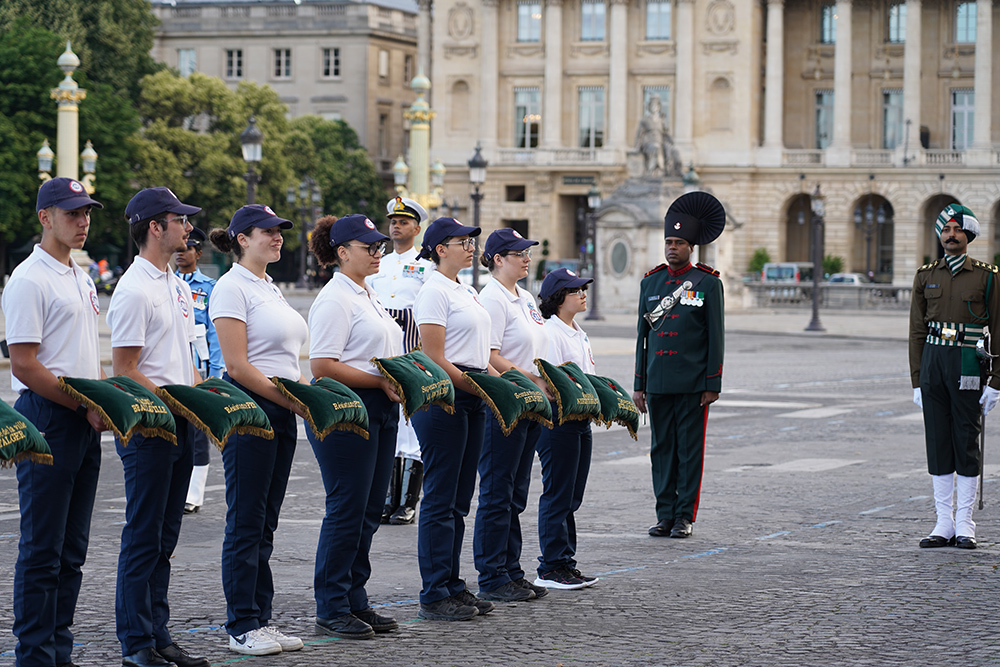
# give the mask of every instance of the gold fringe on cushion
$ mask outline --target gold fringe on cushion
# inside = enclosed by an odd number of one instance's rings
[[[378,357],[373,357],[370,361],[384,378],[388,380],[393,389],[401,399],[401,408],[404,415],[404,421],[408,426],[410,417],[418,411],[425,411],[435,404],[442,408],[448,414],[454,414],[454,406],[442,400],[437,400],[426,403],[415,410],[411,413],[407,413],[406,406],[406,398],[401,386],[398,381],[389,374],[379,361]]]
[[[253,426],[238,426],[233,429],[220,441],[211,431],[206,424],[189,409],[179,402],[166,391],[158,386],[155,390],[156,395],[168,405],[173,412],[182,416],[207,436],[207,437],[221,452],[231,436],[235,433],[243,435],[253,435],[269,440],[274,439],[274,433],[272,429],[264,429]]]
[[[521,419],[526,419],[538,422],[539,423],[549,429],[555,428],[553,422],[537,412],[529,411],[522,414]]]
[[[517,424],[518,419],[515,419],[512,424],[507,425],[495,403],[485,390],[481,387],[473,380],[468,372],[463,372],[462,377],[474,390],[474,393],[484,401],[491,409],[505,437],[509,436]]]
[[[323,430],[319,431],[316,426],[310,410],[304,403],[290,393],[283,384],[282,379],[276,376],[271,379],[282,395],[298,406],[306,415],[305,419],[318,441],[324,441],[333,431],[343,431],[352,432],[362,437],[367,440],[369,439],[369,432],[355,424],[345,422],[334,424]]]
[[[17,454],[13,457],[9,459],[0,459],[0,468],[12,468],[18,463],[25,460],[40,464],[53,465],[53,458],[51,454],[45,454],[36,452],[26,451]]]
[[[561,426],[569,419],[578,420],[582,418],[589,418],[589,415],[575,415],[565,416],[562,398],[556,386],[546,372],[539,359],[535,359],[534,362],[539,372],[540,377],[544,379],[549,389],[550,394],[554,396],[557,407],[557,419],[554,419],[557,425]]]
[[[137,425],[123,433],[118,429],[102,407],[64,381],[63,377],[58,377],[59,388],[73,398],[98,414],[107,428],[112,431],[125,448],[135,433],[148,437],[158,437],[167,441],[173,445],[177,445],[177,435],[161,428],[149,428]]]

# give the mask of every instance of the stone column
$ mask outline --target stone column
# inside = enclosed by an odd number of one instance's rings
[[[974,101],[974,130],[973,143],[967,155],[968,163],[987,167],[991,163],[992,141],[991,133],[992,89],[992,0],[977,0],[976,46],[975,57]]]
[[[545,43],[544,86],[542,108],[543,129],[542,127],[542,146],[546,148],[559,148],[562,144],[561,129],[562,113],[562,38],[562,0],[547,0],[544,19],[545,23]]]
[[[911,160],[920,154],[921,94],[921,48],[922,26],[921,18],[922,6],[921,0],[906,0],[906,24],[904,60],[903,116],[905,145],[899,147],[900,151],[905,151],[907,160]],[[896,164],[903,164],[901,158]],[[909,130],[904,129],[909,122]]]
[[[783,79],[784,63],[783,58],[784,0],[767,0],[767,43],[765,73],[765,105],[764,140],[758,162],[763,165],[776,166],[781,165],[783,145]]]
[[[834,102],[833,139],[827,151],[826,162],[827,166],[849,166],[851,158],[852,66],[852,0],[836,0],[836,34],[834,76]]]
[[[430,75],[432,71],[431,68],[431,14],[432,0],[417,0],[418,7],[417,30],[417,67],[418,71],[422,70],[426,75]]]
[[[480,78],[481,84],[480,105],[480,139],[484,154],[490,155],[497,146],[497,107],[499,78],[498,73],[498,10],[499,0],[482,0],[482,12],[480,44]]]
[[[682,162],[686,163],[694,159],[693,132],[694,90],[694,75],[693,71],[694,61],[694,0],[678,0],[677,34],[676,41],[676,90],[673,95],[675,111],[674,122],[674,137]]]
[[[623,156],[627,146],[626,132],[628,115],[627,102],[628,39],[627,30],[627,9],[629,0],[610,0],[611,10],[609,35],[610,43],[609,92],[608,109],[608,146],[615,151],[621,151]]]

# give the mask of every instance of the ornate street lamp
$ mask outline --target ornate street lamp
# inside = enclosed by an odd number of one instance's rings
[[[95,174],[98,155],[94,149],[89,139],[80,155],[83,170],[85,174],[81,181],[87,193],[92,195],[96,191],[95,184]]]
[[[481,145],[477,141],[474,154],[467,162],[469,170],[469,181],[474,187],[474,192],[470,195],[474,206],[474,213],[473,226],[480,227],[480,204],[484,196],[480,190],[480,186],[485,182],[488,163],[481,153]],[[477,244],[473,255],[472,278],[472,285],[475,290],[479,291],[479,249]]]
[[[36,154],[38,163],[39,179],[44,182],[51,179],[51,172],[53,161],[55,156],[46,139],[40,149]]]
[[[254,165],[260,162],[262,157],[263,132],[257,127],[255,117],[251,116],[247,127],[240,135],[240,141],[244,160],[248,166],[248,170],[244,177],[247,182],[247,204],[255,204],[256,184],[260,181],[260,177],[254,172]]]
[[[820,191],[820,187],[818,183],[814,192],[811,196],[810,203],[812,214],[813,256],[812,318],[805,330],[820,332],[825,331],[819,318],[820,280],[822,272],[825,201]]]
[[[297,192],[294,185],[289,186],[286,193],[286,199],[289,204],[297,206],[301,221],[300,240],[299,277],[296,284],[296,288],[305,289],[310,288],[310,277],[308,271],[308,237],[309,231],[315,224],[316,218],[321,211],[322,194],[319,186],[313,177],[306,175],[300,183]]]
[[[588,219],[592,251],[591,263],[592,265],[591,308],[585,320],[604,320],[599,310],[598,301],[598,259],[599,255],[597,229],[597,211],[600,207],[602,201],[600,192],[595,184],[591,186],[587,196],[588,210]]]

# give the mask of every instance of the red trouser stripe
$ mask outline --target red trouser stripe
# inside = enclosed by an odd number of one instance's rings
[[[701,474],[699,478],[698,489],[693,510],[692,522],[696,521],[698,509],[699,508],[701,487],[704,474],[704,461],[705,443],[707,431],[707,423],[709,406],[705,404],[704,411],[702,431],[701,454],[701,467],[700,465]]]

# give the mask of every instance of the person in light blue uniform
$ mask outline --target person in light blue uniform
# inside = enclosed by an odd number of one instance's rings
[[[193,346],[194,363],[202,378],[213,377],[221,378],[224,370],[224,363],[215,328],[208,314],[209,299],[216,282],[198,269],[198,264],[203,252],[203,245],[207,238],[203,230],[194,227],[189,235],[186,249],[175,253],[174,260],[177,269],[176,274],[188,283],[192,291],[197,339]],[[185,514],[198,512],[204,501],[204,496],[210,461],[210,451],[207,436],[198,430],[193,441],[194,465],[184,510]]]

